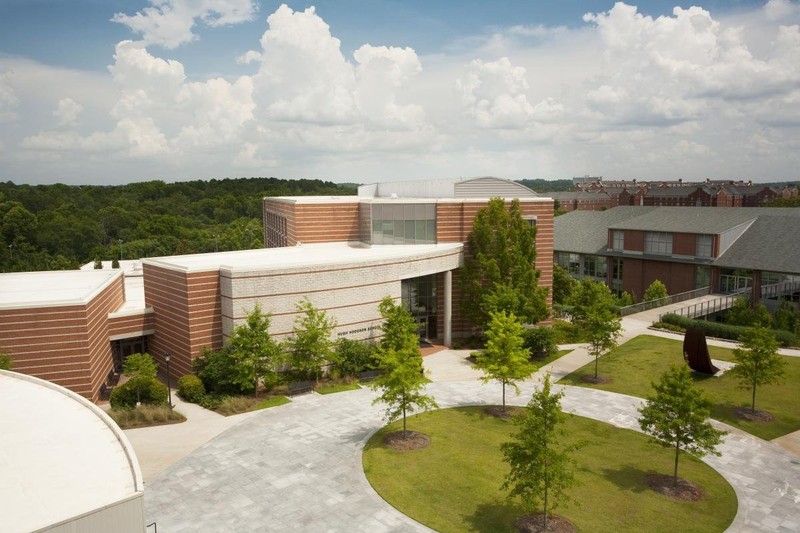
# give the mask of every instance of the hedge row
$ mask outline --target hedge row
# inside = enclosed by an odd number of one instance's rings
[[[691,319],[672,313],[662,316],[661,321],[666,323],[675,325],[686,329],[690,328],[703,330],[706,335],[719,338],[738,341],[739,339],[749,328],[744,326],[738,326],[717,322]],[[800,346],[800,339],[792,333],[784,330],[778,330],[772,329],[771,331],[779,343],[784,347],[795,346]]]

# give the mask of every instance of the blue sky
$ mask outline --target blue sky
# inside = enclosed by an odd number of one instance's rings
[[[147,179],[174,180],[258,175],[356,181],[486,175],[514,178],[562,178],[586,174],[620,178],[742,178],[757,181],[798,179],[800,134],[800,5],[797,0],[699,2],[697,8],[665,1],[638,2],[635,6],[614,2],[365,1],[278,2],[195,0],[124,1],[120,0],[0,0],[0,180],[35,183],[117,183]]]

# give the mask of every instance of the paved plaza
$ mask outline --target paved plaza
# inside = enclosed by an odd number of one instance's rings
[[[368,438],[385,424],[380,405],[372,405],[376,393],[364,388],[330,395],[309,394],[293,398],[290,404],[227,418],[180,401],[177,408],[189,418],[182,424],[125,431],[139,456],[145,478],[145,503],[147,523],[156,522],[160,532],[339,531],[343,532],[430,531],[391,507],[373,491],[362,471],[361,451]],[[725,477],[737,493],[739,508],[728,532],[800,532],[800,431],[769,443],[718,422],[717,426],[730,432],[719,449],[721,456],[703,459]],[[432,382],[427,388],[442,408],[498,403],[500,390],[496,383],[481,384],[478,374],[466,360],[469,351],[444,350],[425,357],[425,367]],[[562,402],[565,411],[638,431],[637,411],[642,399],[580,387],[558,387],[566,392]],[[592,361],[584,345],[572,345],[573,351],[540,371],[521,386],[521,394],[508,402],[524,406],[546,371],[559,378]],[[654,318],[644,313],[623,319],[624,334],[621,342],[640,334],[676,335],[646,330]],[[729,345],[725,342],[709,341],[713,344]]]

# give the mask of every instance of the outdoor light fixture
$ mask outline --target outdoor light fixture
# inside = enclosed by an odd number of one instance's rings
[[[169,409],[173,409],[173,405],[171,399],[170,374],[170,367],[169,362],[170,364],[171,354],[168,352],[164,352],[164,359],[166,363],[167,367],[167,374],[168,400]]]

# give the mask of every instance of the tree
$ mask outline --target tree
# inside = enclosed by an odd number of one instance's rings
[[[590,346],[589,352],[595,358],[595,380],[598,379],[598,358],[615,347],[621,331],[621,320],[615,308],[613,295],[605,284],[584,278],[579,285],[572,298],[573,310],[573,319],[586,332]]]
[[[228,382],[238,388],[240,392],[246,393],[252,392],[257,395],[259,381],[263,382],[268,389],[277,382],[277,369],[281,361],[281,348],[269,335],[270,314],[261,312],[261,307],[257,304],[248,315],[244,324],[237,326],[222,351],[232,360],[228,368],[231,373],[227,378]]]
[[[535,267],[536,249],[535,245],[536,229],[522,218],[519,200],[512,200],[507,208],[503,198],[493,198],[475,217],[472,230],[468,237],[466,258],[461,277],[462,287],[465,293],[464,312],[476,327],[484,329],[488,322],[490,312],[504,310],[513,313],[523,322],[536,323],[546,318],[548,313],[546,301],[547,289],[538,286],[540,273]]]
[[[568,302],[578,283],[564,268],[557,264],[553,264],[553,304],[563,305]]]
[[[658,382],[652,382],[655,393],[647,397],[645,405],[638,409],[640,414],[639,423],[642,430],[655,438],[658,443],[665,447],[674,447],[675,451],[673,479],[673,483],[677,484],[679,455],[682,450],[701,457],[707,454],[720,455],[716,450],[726,432],[715,430],[708,420],[710,413],[710,403],[704,396],[701,390],[695,387],[688,366],[673,366],[670,370],[663,374]]]
[[[648,301],[658,300],[669,297],[668,291],[665,286],[660,280],[656,279],[646,289],[643,297],[643,301],[647,302]]]
[[[136,391],[137,397],[137,403],[141,403],[141,394],[146,388],[150,387],[152,382],[156,380],[157,374],[157,365],[149,354],[145,353],[135,353],[127,356],[123,364],[123,374],[129,377],[130,386]]]
[[[308,375],[315,375],[317,382],[323,364],[333,361],[335,355],[334,342],[331,338],[332,331],[336,326],[335,320],[327,316],[326,312],[316,308],[305,298],[296,305],[297,312],[302,314],[296,318],[292,336],[287,342],[287,351],[290,355],[292,366]]]
[[[518,395],[519,391],[516,381],[528,378],[533,372],[535,368],[529,361],[530,353],[524,346],[523,330],[521,325],[514,314],[502,311],[490,313],[490,320],[486,334],[487,340],[485,350],[475,353],[476,359],[476,367],[485,373],[483,381],[497,380],[502,384],[502,407],[506,408],[506,385],[512,385]]]
[[[754,305],[750,299],[745,297],[735,299],[734,303],[728,311],[726,317],[727,324],[750,327],[756,327],[760,326],[766,328],[770,327],[771,321],[771,317],[768,311],[764,305],[760,303]]]
[[[743,388],[752,389],[751,411],[755,412],[755,403],[757,386],[776,383],[780,382],[785,374],[787,364],[778,353],[778,344],[773,334],[764,327],[755,327],[747,330],[740,339],[741,347],[734,349],[734,359],[737,365],[728,372],[739,380]]]
[[[800,332],[800,315],[797,310],[796,305],[790,300],[782,300],[781,303],[775,313],[773,322],[775,328],[795,333],[796,332]]]
[[[378,368],[382,371],[370,387],[380,392],[373,404],[380,402],[387,404],[386,417],[391,421],[403,416],[403,437],[407,439],[407,428],[406,417],[408,412],[438,407],[433,397],[424,394],[424,386],[427,381],[424,375],[416,324],[407,309],[400,305],[395,304],[391,298],[387,296],[381,301],[379,308],[384,321],[381,327],[383,336],[377,351]]]
[[[544,527],[546,531],[549,509],[555,509],[569,488],[575,484],[573,469],[575,462],[571,455],[580,447],[576,444],[568,445],[564,444],[565,430],[561,427],[566,417],[561,410],[560,400],[564,392],[552,393],[550,377],[548,373],[545,377],[542,388],[535,391],[523,414],[514,418],[514,423],[518,430],[512,436],[513,441],[501,444],[501,450],[505,460],[511,467],[501,487],[502,491],[510,488],[509,497],[519,496],[525,507],[532,513],[541,503],[544,517]]]
[[[100,258],[95,258],[93,266],[93,269],[101,269],[104,267]]]

